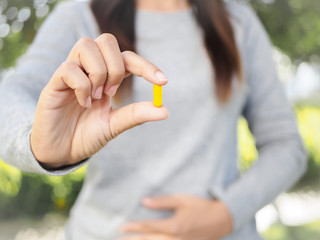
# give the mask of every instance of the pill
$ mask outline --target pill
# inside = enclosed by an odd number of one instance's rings
[[[154,101],[154,106],[159,107],[163,106],[162,105],[162,86],[156,85],[155,84],[153,89]]]

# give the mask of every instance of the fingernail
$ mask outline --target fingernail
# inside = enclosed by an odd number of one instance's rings
[[[103,86],[101,86],[97,88],[94,95],[95,99],[101,99],[102,98]]]
[[[167,83],[165,82],[168,82],[168,79],[161,71],[157,71],[155,75],[159,81]]]
[[[86,106],[87,108],[91,108],[92,106],[92,100],[90,96],[89,96],[86,101]]]
[[[115,85],[111,87],[110,87],[107,93],[110,97],[114,96],[115,95],[117,90],[119,86],[120,85]]]

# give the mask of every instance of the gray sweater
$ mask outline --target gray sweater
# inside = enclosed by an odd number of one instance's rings
[[[244,71],[244,82],[240,83],[235,79],[231,99],[226,105],[219,104],[214,94],[213,70],[203,43],[202,33],[190,10],[168,13],[151,12],[138,10],[136,18],[137,48],[138,53],[161,68],[169,79],[168,85],[164,87],[164,103],[171,112],[171,117],[165,121],[145,124],[124,133],[115,139],[88,161],[88,168],[84,186],[72,211],[66,229],[67,239],[116,239],[120,225],[130,220],[150,219],[166,217],[171,213],[158,211],[152,211],[141,206],[141,199],[146,196],[183,193],[209,199],[213,196],[223,201],[231,212],[235,231],[224,239],[233,240],[255,240],[260,238],[256,230],[254,217],[256,212],[297,181],[306,168],[306,156],[296,125],[294,113],[288,103],[278,79],[272,58],[270,44],[267,36],[256,16],[248,6],[235,3],[228,3],[227,7],[230,13],[243,63]],[[96,38],[99,34],[97,25],[87,2],[73,1],[60,4],[42,26],[35,40],[25,55],[20,60],[14,75],[2,82],[0,89],[0,158],[24,171],[55,175],[69,174],[82,164],[57,171],[48,171],[40,166],[32,154],[29,139],[34,114],[39,94],[57,68],[65,59],[70,50],[78,39],[84,36]],[[238,160],[237,139],[237,122],[241,114],[245,117],[254,136],[260,159],[247,171],[240,175],[237,165]],[[152,85],[138,78],[134,78],[134,101],[152,100]]]

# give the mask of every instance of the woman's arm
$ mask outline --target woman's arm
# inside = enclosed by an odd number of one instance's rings
[[[0,157],[8,163],[17,167],[26,172],[45,173],[49,172],[42,168],[33,155],[30,148],[30,136],[35,110],[40,93],[51,77],[54,72],[66,57],[79,36],[75,26],[75,18],[72,13],[71,4],[59,4],[42,25],[34,41],[24,56],[19,61],[15,73],[8,78],[3,80],[0,86]],[[50,173],[59,175],[59,171]],[[64,174],[69,171],[63,171]]]
[[[64,169],[64,171],[55,171],[54,174],[66,173],[76,165],[95,154],[111,140],[124,131],[146,122],[166,119],[169,115],[168,110],[164,107],[157,108],[150,102],[135,103],[118,109],[112,109],[110,99],[116,92],[124,77],[133,74],[144,78],[153,84],[162,85],[167,84],[167,79],[156,66],[132,52],[125,52],[121,53],[116,38],[110,34],[104,34],[96,38],[82,37],[80,33],[82,16],[70,16],[76,9],[64,9],[68,10],[63,14],[57,10],[55,15],[51,16],[42,29],[38,37],[18,71],[10,81],[6,81],[1,89],[2,122],[0,122],[4,130],[0,140],[8,139],[7,143],[1,148],[4,159],[25,171],[49,173],[40,167],[39,163],[47,169]],[[71,24],[67,21],[63,21],[64,15],[69,16]],[[13,104],[13,108],[6,106],[6,102]],[[89,33],[90,26],[86,27]],[[78,21],[72,22],[77,17]]]
[[[221,199],[229,209],[233,219],[233,228],[236,230],[247,224],[255,215],[258,210],[273,200],[277,195],[291,187],[302,175],[306,168],[306,154],[298,131],[294,112],[290,106],[284,93],[283,88],[278,79],[276,70],[272,57],[271,45],[266,33],[261,24],[251,9],[244,7],[243,15],[243,19],[247,19],[246,38],[243,54],[245,77],[249,87],[247,103],[244,111],[244,115],[254,136],[259,155],[257,162],[236,181],[227,188]]]

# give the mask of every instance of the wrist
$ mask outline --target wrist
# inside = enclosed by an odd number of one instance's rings
[[[29,140],[30,142],[30,149],[35,159],[40,165],[43,168],[47,170],[55,170],[59,169],[68,164],[67,162],[57,162],[56,160],[52,159],[48,159],[48,155],[50,154],[46,154],[46,151],[37,151],[38,148],[36,147],[37,145],[37,138],[36,140],[34,136],[31,132]]]

